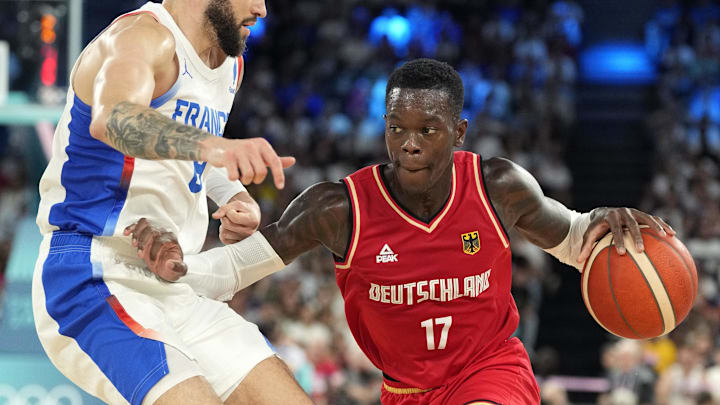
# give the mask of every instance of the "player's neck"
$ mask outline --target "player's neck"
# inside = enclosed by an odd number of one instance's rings
[[[443,173],[437,181],[429,186],[425,191],[415,192],[403,188],[396,176],[390,165],[387,165],[381,172],[385,183],[393,199],[404,209],[417,218],[427,223],[431,222],[434,218],[442,209],[449,198],[452,190],[452,164],[448,168],[447,173]]]
[[[190,10],[189,5],[181,3],[177,1],[170,1],[166,0],[162,4],[168,11],[180,29],[193,47],[199,57],[209,68],[214,69],[221,65],[226,60],[227,56],[219,47],[216,40],[213,39],[204,23],[205,23],[202,10]]]

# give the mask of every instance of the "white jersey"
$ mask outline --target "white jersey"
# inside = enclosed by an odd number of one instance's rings
[[[187,255],[199,252],[204,242],[208,223],[205,180],[211,171],[213,176],[225,175],[223,171],[197,162],[170,160],[150,160],[128,157],[91,136],[89,130],[92,109],[75,95],[71,87],[68,91],[67,104],[54,136],[52,157],[40,182],[41,199],[37,220],[42,233],[47,234],[56,230],[82,233],[114,239],[121,236],[125,227],[144,217],[176,234],[183,250]],[[168,92],[152,101],[151,106],[164,115],[178,122],[195,127],[221,137],[233,102],[242,66],[242,59],[229,57],[215,70],[204,64],[171,16],[161,4],[148,3],[129,15],[147,12],[171,31],[175,39],[179,70],[177,81]]]

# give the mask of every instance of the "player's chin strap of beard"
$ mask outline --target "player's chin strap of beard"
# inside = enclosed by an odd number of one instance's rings
[[[555,257],[561,262],[577,269],[582,272],[584,263],[576,263],[581,250],[583,242],[583,236],[588,228],[591,221],[590,213],[581,213],[565,208],[570,221],[570,227],[567,235],[561,243],[554,247],[543,250]]]
[[[188,267],[187,274],[177,281],[189,284],[197,294],[213,299],[223,301],[230,300],[235,293],[263,278],[284,268],[285,264],[260,232],[256,232],[238,243],[216,248],[194,255],[185,255],[184,260]]]

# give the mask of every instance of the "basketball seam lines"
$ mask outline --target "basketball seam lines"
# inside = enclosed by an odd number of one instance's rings
[[[666,331],[665,316],[655,295],[655,291],[647,278],[633,255],[628,248],[626,249],[626,253],[634,263],[637,269],[643,277],[647,284],[657,308],[658,312],[660,315],[663,327],[663,331],[662,335],[666,334],[670,330]],[[657,271],[647,255],[645,255],[651,263],[653,270],[657,273]],[[661,278],[661,284],[663,284],[663,288],[665,288],[663,283]],[[667,291],[665,290],[665,291],[667,295]],[[659,278],[659,274],[657,274]],[[671,306],[672,309],[672,303]]]
[[[599,255],[600,256],[605,249],[612,248],[609,244],[596,253],[594,252],[595,248],[593,248],[593,252],[587,262],[581,278],[581,284],[583,300],[592,318],[604,329],[610,333],[612,333],[599,319],[592,308],[588,284],[590,275],[589,268],[587,263],[593,263]],[[612,234],[608,233],[600,240],[596,242],[596,246],[601,243],[605,243],[604,240],[609,237],[612,240]]]
[[[608,259],[607,263],[608,275],[608,279],[610,290],[613,300],[620,315],[622,319],[628,327],[638,338],[642,337],[629,323],[624,315],[622,310],[619,305],[614,291],[613,286],[611,275],[611,267],[610,265],[611,253],[612,252],[608,251]],[[609,247],[611,248],[615,246],[614,241],[614,235],[612,239],[611,239]],[[653,287],[649,286],[651,293]],[[638,267],[638,271],[642,272]],[[659,311],[659,304],[658,309]]]
[[[673,328],[677,325],[677,311],[673,301],[665,284],[663,279],[649,256],[644,250],[643,253],[646,257],[652,266],[659,279],[668,298],[673,314],[674,320],[673,318],[674,323]]]
[[[684,258],[676,248],[671,244],[659,237],[648,233],[646,234],[654,238],[670,247],[675,254],[679,257],[685,268],[690,278],[691,283],[693,288],[693,292],[697,293],[697,287],[690,268]],[[677,318],[677,313],[676,316]]]

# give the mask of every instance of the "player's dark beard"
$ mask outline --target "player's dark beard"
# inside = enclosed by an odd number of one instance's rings
[[[245,51],[246,44],[240,33],[240,25],[236,20],[231,5],[228,0],[210,0],[205,12],[205,17],[209,22],[218,40],[219,45],[223,52],[229,56],[236,57]]]

